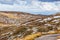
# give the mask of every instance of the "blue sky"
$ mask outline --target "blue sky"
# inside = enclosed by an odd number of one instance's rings
[[[60,1],[58,0],[38,0],[41,1],[45,2],[49,2]]]
[[[60,1],[58,0],[23,0],[25,1],[17,0],[0,0],[0,11],[13,11],[26,12],[34,14],[41,14],[48,15],[58,12],[60,12]]]

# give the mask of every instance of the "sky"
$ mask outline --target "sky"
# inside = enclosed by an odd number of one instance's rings
[[[38,0],[41,1],[45,2],[49,2],[60,1],[58,0]]]
[[[33,14],[39,14],[48,15],[53,14],[59,12],[60,12],[60,0],[0,0],[0,11],[12,11],[25,12]]]

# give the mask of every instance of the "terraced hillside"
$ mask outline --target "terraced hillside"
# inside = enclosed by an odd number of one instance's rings
[[[31,35],[33,35],[33,38],[30,39],[30,40],[32,39],[34,40],[34,38],[36,38],[36,36],[39,36],[41,34],[42,35],[42,34],[50,34],[53,33],[53,34],[60,34],[60,13],[54,14],[53,15],[34,15],[34,14],[24,13],[24,12],[10,12],[8,11],[8,12],[2,12],[2,11],[0,12],[0,40],[13,40],[13,39],[16,40],[16,38],[19,38],[19,40],[21,40],[21,38],[23,38],[22,40],[29,40],[29,39],[27,39],[27,35],[28,37],[31,37]],[[54,31],[54,32],[51,32]],[[27,33],[28,32],[28,33]],[[36,33],[37,33],[37,34]],[[36,34],[36,35],[35,34]],[[30,36],[29,36],[30,35]]]

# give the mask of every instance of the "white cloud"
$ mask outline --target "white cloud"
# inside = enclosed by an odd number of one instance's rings
[[[37,1],[32,1],[30,5],[28,2],[28,5],[26,1],[20,1],[18,5],[17,3],[19,2],[17,1],[18,2],[13,4],[15,5],[10,5],[0,4],[0,10],[4,10],[13,11],[17,11],[30,12],[38,12],[51,11],[60,11],[60,2],[43,2],[39,1],[41,2]],[[59,5],[56,5],[57,4]]]
[[[43,11],[47,11],[56,10],[56,11],[60,10],[60,6],[58,5],[54,5],[59,3],[52,2],[54,3],[50,2],[34,2],[32,3],[34,7],[32,8],[37,7],[35,8],[39,9]]]

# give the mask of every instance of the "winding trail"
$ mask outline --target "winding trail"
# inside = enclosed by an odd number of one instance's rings
[[[60,34],[50,34],[52,35],[47,35],[34,39],[37,40],[57,40],[56,36],[60,36]]]

